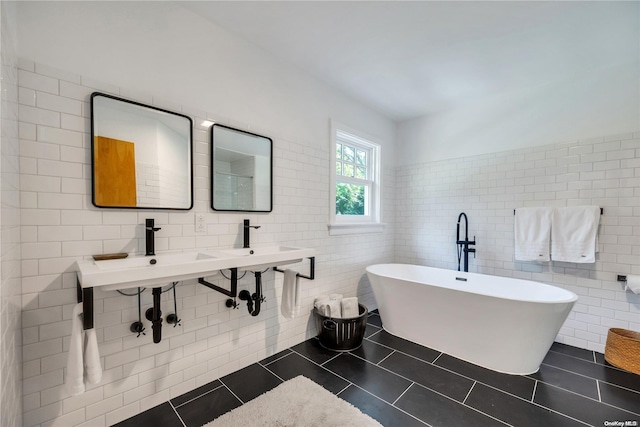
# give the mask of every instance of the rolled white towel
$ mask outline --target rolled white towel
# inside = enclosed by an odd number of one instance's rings
[[[343,295],[338,293],[332,293],[334,294],[329,294],[329,300],[334,301],[338,301],[338,302],[342,300],[343,299]]]
[[[314,300],[314,306],[322,316],[329,316],[327,304],[329,303],[329,296],[327,295],[318,295]]]
[[[67,367],[67,372],[65,380],[65,385],[67,390],[72,396],[82,394],[85,390],[84,380],[83,353],[83,324],[81,316],[83,308],[83,304],[79,303],[73,308],[72,317],[72,325],[71,338],[68,356]]]
[[[332,300],[330,300],[326,305],[328,313],[324,315],[328,316],[326,317],[338,318],[342,318],[341,307],[340,301]]]
[[[102,377],[102,370],[96,335],[95,329],[88,329],[86,332],[86,345],[84,363],[85,361],[85,370],[88,382],[92,384],[96,384],[99,383]]]
[[[328,295],[320,294],[322,295],[318,295],[314,300],[314,307],[318,308],[319,306],[324,305],[329,301],[329,297]]]
[[[341,300],[341,313],[343,318],[354,318],[359,316],[359,312],[358,297],[348,297]]]

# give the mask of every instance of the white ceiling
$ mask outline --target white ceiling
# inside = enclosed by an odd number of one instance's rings
[[[324,81],[346,94],[397,121],[455,108],[461,105],[498,94],[568,80],[600,69],[639,61],[639,2],[517,2],[353,1],[299,2],[295,1],[221,2],[182,2],[186,8]]]

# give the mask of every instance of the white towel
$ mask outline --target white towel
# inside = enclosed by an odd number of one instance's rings
[[[298,284],[296,271],[287,268],[284,273],[282,298],[281,307],[281,312],[284,317],[288,319],[292,319],[299,314],[300,306],[300,290]]]
[[[348,297],[341,300],[341,313],[343,318],[355,318],[359,316],[359,312],[358,297]]]
[[[88,382],[92,384],[96,384],[99,383],[102,377],[102,370],[96,335],[95,329],[94,328],[86,330],[86,344],[84,361],[85,363],[85,370]]]
[[[343,295],[338,293],[332,293],[334,294],[329,294],[329,300],[333,301],[337,301],[339,302],[343,299]]]
[[[329,300],[326,306],[326,310],[327,312],[326,316],[328,317],[337,318],[342,318],[341,309],[341,305],[340,301],[334,300]]]
[[[600,219],[600,208],[597,206],[578,206],[574,207],[554,208],[552,219],[551,244],[551,254],[552,260],[557,261],[580,263],[594,263],[595,261],[597,231]]]
[[[86,372],[88,382],[92,384],[98,384],[102,377],[102,370],[97,341],[96,334],[94,329],[90,329],[84,334],[82,313],[83,315],[83,304],[79,303],[73,308],[72,317],[72,327],[70,344],[67,363],[67,373],[65,381],[65,385],[68,392],[72,395],[77,395],[81,394],[85,391],[84,376]],[[84,345],[84,340],[86,334],[86,348]]]
[[[550,251],[549,249],[553,208],[541,207],[534,207],[532,208],[520,208],[516,209],[514,224],[515,259],[519,261],[550,261]]]
[[[72,395],[79,395],[85,391],[83,376],[84,372],[83,367],[83,324],[81,316],[83,305],[80,303],[73,308],[72,317],[72,323],[71,340],[69,350],[67,366],[67,373],[65,383],[67,391]]]
[[[321,315],[329,317],[328,308],[329,296],[327,295],[321,294],[323,295],[318,295],[314,300],[314,306],[318,311]]]

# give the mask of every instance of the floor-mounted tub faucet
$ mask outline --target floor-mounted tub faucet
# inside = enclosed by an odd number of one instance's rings
[[[146,256],[155,256],[155,247],[154,238],[155,232],[160,230],[161,228],[154,227],[154,218],[148,218],[145,220],[146,242]]]
[[[469,252],[474,253],[474,259],[475,257],[476,248],[471,248],[468,246],[476,244],[474,235],[474,240],[470,241],[468,238],[468,219],[466,214],[463,212],[459,214],[457,225],[456,242],[457,246],[458,260],[458,271],[460,271],[462,254],[464,254],[464,271],[468,273],[468,268]],[[464,217],[465,223],[465,236],[464,240],[460,240],[460,220]]]
[[[245,218],[243,227],[244,231],[243,236],[243,248],[250,248],[250,229],[252,228],[257,229],[261,227],[259,226],[251,226],[250,224],[250,220]]]

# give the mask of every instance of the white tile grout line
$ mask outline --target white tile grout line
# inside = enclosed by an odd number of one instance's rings
[[[534,386],[530,402],[533,403],[534,403],[535,394],[537,389],[538,381],[539,380],[535,380]]]
[[[394,401],[394,402],[390,405],[395,406],[399,399],[416,383],[412,381],[409,385]]]
[[[466,405],[459,401],[436,390],[421,384],[415,382],[408,378],[382,366],[378,366],[378,368],[382,369],[392,374],[408,381],[412,383],[416,384],[416,386],[424,388],[443,397],[474,411],[482,414],[488,417],[498,421],[504,424],[510,425],[504,421],[497,418],[489,414],[483,412],[478,409],[471,406]],[[354,354],[350,354],[353,356],[362,360],[367,363],[377,366],[371,362],[361,357]],[[488,385],[486,386],[491,387],[501,392],[505,392],[504,391]],[[395,405],[391,404],[393,406],[398,409]],[[514,397],[519,398],[515,394]],[[468,377],[462,377],[466,379]],[[433,366],[440,367],[435,365]]]
[[[224,385],[222,384],[218,386],[199,395],[180,404],[175,407],[178,408],[197,399],[215,391],[223,387]]]
[[[168,402],[171,406],[181,423],[182,423],[183,427],[187,427],[186,424],[181,417],[176,408],[171,402],[170,399]]]
[[[292,353],[290,352],[280,357],[265,364],[263,364],[260,362],[257,363],[264,367],[265,367],[273,363],[282,359]]]
[[[463,405],[466,405],[466,402],[473,389],[477,383],[475,380],[462,402]]]
[[[633,393],[640,394],[640,391],[628,388],[619,384],[613,383],[595,378],[581,373],[576,372],[571,370],[546,363],[542,363],[541,365],[546,365],[553,368],[566,372],[574,374],[581,377],[591,379],[595,381],[599,381],[606,384],[628,391]],[[613,368],[621,372],[627,372],[614,367]],[[604,366],[609,369],[609,366],[602,365],[598,364],[600,366]],[[590,364],[591,362],[586,361]],[[546,383],[552,385],[554,384]],[[578,359],[581,360],[585,359]],[[565,390],[567,389],[562,389]]]
[[[600,388],[600,381],[598,380],[596,380],[596,383],[598,395],[598,401],[602,403],[601,393]]]
[[[479,382],[483,385],[515,398],[565,417],[579,422],[588,425],[587,423],[574,418],[551,408],[548,408],[535,402],[530,402],[523,398],[492,385]],[[436,390],[421,384],[416,384],[457,403],[462,404],[462,403]],[[463,406],[504,423],[507,424],[506,422],[486,413],[483,412],[469,405],[463,404]],[[438,365],[432,365],[434,366],[443,369],[466,379],[477,382],[479,381],[442,367]],[[377,366],[381,369],[383,369],[391,373],[408,381],[413,381],[401,375],[382,366]],[[591,400],[596,400],[571,391],[560,388],[551,384],[547,384],[551,386]],[[351,355],[373,365],[373,363],[352,353]],[[429,363],[415,357],[414,358],[425,363]],[[628,409],[624,411],[631,412]]]
[[[259,365],[268,372],[270,373],[280,380],[280,381],[284,382],[287,380],[285,380],[278,375],[266,366]]]
[[[240,401],[243,406],[245,402],[236,395],[220,378],[219,380],[223,385],[234,397]]]
[[[392,351],[386,356],[378,362],[377,361],[376,365],[378,365],[378,366],[388,358],[393,355],[396,351],[397,350],[394,350]]]
[[[353,383],[350,383],[350,384],[375,398],[376,399],[381,400],[381,401],[386,403],[397,410],[405,414],[419,422],[428,426],[430,426],[429,424],[413,415],[398,407],[385,400],[365,389]],[[334,375],[338,375],[336,374],[334,373]]]
[[[413,358],[424,363],[427,363],[465,378],[473,380],[474,382],[462,403],[437,391],[423,385],[417,384],[419,386],[427,389],[444,397],[482,414],[506,424],[507,423],[492,416],[465,404],[466,401],[469,395],[478,381],[461,374],[438,365],[433,365],[433,362],[429,362],[419,358],[376,342],[374,341],[370,341],[374,343],[393,350],[393,352],[386,356],[383,361],[395,352],[397,352]],[[316,362],[302,354],[290,348],[290,353],[287,354],[277,359],[279,360],[292,354],[296,354],[316,365],[321,367],[327,371],[349,383],[339,394],[348,388],[351,384],[379,399],[389,404],[393,407],[403,412],[421,422],[426,424],[425,422],[408,413],[400,408],[396,407],[395,403],[390,403],[383,399],[342,377],[324,366],[323,365],[333,360],[341,355],[343,353],[339,353],[321,364]],[[351,355],[400,377],[412,382],[412,383],[396,400],[396,401],[410,389],[412,385],[416,383],[409,379],[390,370],[369,361],[359,356],[350,353]],[[530,403],[534,405],[551,411],[563,416],[585,424],[586,423],[552,409],[543,406],[533,401],[537,387],[538,380],[535,380],[533,394]],[[245,403],[220,379],[218,379],[222,385],[205,393],[178,406],[179,407],[220,388],[223,386],[235,397],[243,404]],[[485,383],[480,383],[484,385],[521,400],[528,401],[516,395],[514,395],[499,388]],[[595,400],[574,392],[557,387],[552,384],[547,384],[549,385],[592,400]],[[264,365],[257,363],[278,378],[282,380],[279,376],[274,373]],[[591,378],[595,380],[598,387],[598,395],[600,400],[600,390],[598,380]],[[444,353],[440,353],[434,360],[435,361]],[[603,402],[602,403],[615,408],[615,406]],[[621,408],[617,408],[626,411],[628,410]],[[573,371],[564,370],[571,373]],[[275,360],[269,363],[270,364],[276,361]],[[580,374],[575,373],[578,375],[585,376]],[[556,368],[563,370],[562,368]],[[169,402],[173,406],[174,405]]]

